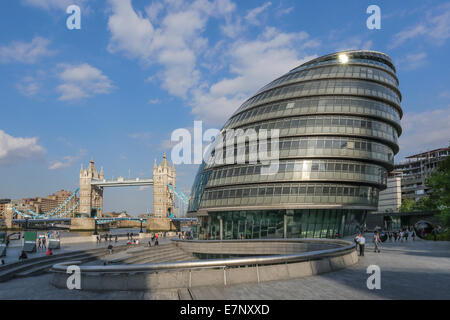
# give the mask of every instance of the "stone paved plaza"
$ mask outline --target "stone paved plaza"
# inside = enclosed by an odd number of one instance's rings
[[[413,243],[410,239],[407,243],[388,243],[383,244],[381,253],[374,253],[372,244],[368,241],[365,257],[361,258],[358,264],[350,268],[335,272],[293,280],[271,282],[259,284],[247,284],[224,287],[214,287],[196,288],[190,289],[195,299],[281,299],[285,300],[296,299],[444,299],[450,299],[450,242],[437,242],[417,240]],[[96,292],[74,291],[56,289],[48,283],[52,275],[46,274],[41,276],[11,280],[0,285],[0,299],[178,299],[177,290],[161,290],[153,292]],[[366,272],[367,265],[377,264],[381,269],[381,290],[369,290],[366,286],[366,281],[369,276]]]

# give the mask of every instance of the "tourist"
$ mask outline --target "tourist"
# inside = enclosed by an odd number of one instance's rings
[[[152,246],[151,241],[150,239],[148,242],[148,247],[151,247]]]
[[[389,232],[388,235],[390,242],[392,242],[392,238],[393,236],[392,232]]]
[[[39,238],[38,241],[38,249],[41,249],[41,238]]]
[[[26,252],[22,250],[20,255],[19,257],[19,261],[21,261],[28,258],[26,253],[24,253]]]
[[[115,243],[119,242],[118,241],[118,236],[116,234],[115,239]]]
[[[432,232],[434,239],[434,241],[437,241],[437,237],[438,231],[436,227],[434,228],[433,228]]]
[[[411,237],[414,242],[415,240],[416,234],[414,229],[413,231],[412,229],[411,233]]]
[[[139,239],[136,239],[136,245],[139,245]]]
[[[46,246],[46,239],[44,236],[42,239],[42,245],[43,249],[44,249],[48,248]]]
[[[375,249],[374,247],[374,252],[378,252],[379,253],[380,251],[379,247],[380,243],[381,242],[379,233],[376,230],[373,238]]]
[[[400,231],[399,235],[399,239],[402,243],[403,242],[404,234],[403,229],[402,231]]]
[[[97,244],[101,243],[100,242],[100,237],[98,235],[96,236]]]
[[[127,234],[127,240],[131,239],[130,238],[130,234],[128,232]]]
[[[110,255],[111,254],[113,254],[113,248],[112,244],[109,244],[108,247]]]
[[[360,252],[360,256],[364,256],[365,239],[365,238],[361,232],[358,237],[357,236]]]
[[[358,251],[358,244],[359,246],[358,241],[359,234],[358,234],[354,237],[355,247],[356,251]]]
[[[52,250],[53,249],[48,249],[46,253],[46,256],[50,256],[53,255]]]
[[[5,263],[3,259],[1,259],[1,265],[4,265]]]
[[[112,234],[110,234],[109,237],[109,241],[112,242]]]
[[[404,233],[405,241],[406,242],[407,242],[409,234],[409,230],[407,229],[406,228]]]

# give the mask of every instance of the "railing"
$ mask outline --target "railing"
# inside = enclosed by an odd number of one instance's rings
[[[234,240],[216,241],[212,240],[204,241],[198,240],[186,241],[190,243],[211,243],[216,242],[229,243],[236,242],[240,243],[245,242],[285,242],[308,243],[315,243],[332,244],[342,246],[337,248],[298,253],[294,254],[268,255],[252,257],[235,258],[225,259],[211,259],[200,261],[193,261],[171,262],[137,265],[94,266],[80,266],[80,271],[84,273],[109,273],[150,272],[175,270],[184,269],[217,268],[237,267],[241,266],[256,265],[281,264],[321,259],[327,257],[343,255],[351,252],[355,250],[355,244],[349,241],[343,240],[313,239],[256,239],[254,240]],[[55,264],[51,269],[52,272],[59,272],[66,273],[68,266],[79,264],[79,261],[64,262],[66,263]],[[171,240],[175,242],[187,240]]]

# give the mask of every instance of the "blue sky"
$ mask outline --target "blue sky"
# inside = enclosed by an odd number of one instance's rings
[[[404,117],[402,121],[404,132],[400,139],[401,149],[397,159],[415,152],[446,146],[450,138],[450,100],[449,75],[450,1],[302,1],[162,0],[158,1],[144,0],[19,0],[0,2],[0,198],[16,198],[48,195],[60,189],[75,189],[78,183],[79,166],[93,158],[98,167],[103,166],[106,177],[131,176],[150,177],[155,157],[160,161],[164,151],[170,156],[170,138],[172,131],[178,128],[193,128],[193,120],[202,120],[205,128],[219,128],[241,103],[265,84],[307,60],[339,50],[352,49],[369,49],[385,52],[392,57],[397,67],[403,99]],[[152,207],[151,189],[125,189],[105,190],[105,210],[127,210],[137,215]],[[178,185],[184,190],[190,190],[197,165],[177,166]],[[81,30],[68,30],[66,26],[66,9],[71,3],[81,6]],[[367,7],[376,3],[381,9],[381,30],[370,30],[366,27]]]

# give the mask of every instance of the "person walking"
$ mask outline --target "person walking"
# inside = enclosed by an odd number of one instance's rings
[[[39,238],[38,241],[38,249],[41,249],[41,238]]]
[[[409,234],[409,230],[407,229],[406,228],[404,233],[405,241],[406,242],[407,242]]]
[[[416,234],[414,228],[411,233],[411,237],[414,242],[415,240]]]
[[[127,240],[131,239],[130,238],[130,235],[128,231],[127,233]]]
[[[42,239],[42,248],[44,249],[48,248],[46,246],[46,239],[44,236]]]
[[[380,251],[379,246],[381,241],[380,238],[379,233],[376,231],[374,235],[373,241],[374,239],[374,243],[375,249],[374,247],[374,252],[376,252],[380,253]]]
[[[110,245],[109,243],[108,248],[110,255],[113,254],[113,247],[111,243]]]
[[[19,261],[21,261],[28,258],[27,255],[24,250],[22,250],[20,255],[19,257]]]
[[[360,252],[360,256],[364,256],[365,240],[365,238],[361,232],[358,237],[358,241]]]

